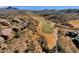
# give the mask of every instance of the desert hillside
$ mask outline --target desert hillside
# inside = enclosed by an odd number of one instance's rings
[[[25,10],[19,10],[15,8],[7,7],[9,8],[4,9],[0,9],[0,53],[78,53],[79,51],[79,11],[78,9],[74,9],[58,10],[43,10],[39,11]]]

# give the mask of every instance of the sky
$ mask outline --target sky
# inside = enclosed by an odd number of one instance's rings
[[[24,10],[42,10],[47,9],[51,10],[54,9],[58,10],[67,9],[79,9],[79,6],[11,6],[13,7]],[[0,6],[0,8],[4,8],[9,6]]]
[[[79,0],[0,0],[0,6],[79,6]]]
[[[79,6],[14,6],[19,9],[22,9],[27,10],[25,9],[30,10],[39,10],[48,9],[52,10],[50,9],[55,9],[59,10],[64,9],[79,9]]]

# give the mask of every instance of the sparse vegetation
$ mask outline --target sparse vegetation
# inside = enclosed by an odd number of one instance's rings
[[[4,10],[0,9],[0,52],[7,52],[12,53],[10,52],[18,53],[22,52],[23,53],[39,53],[43,52],[47,53],[60,52],[79,52],[79,48],[75,46],[77,45],[79,46],[79,9],[75,9],[59,10],[41,10],[37,11],[29,10],[19,10],[15,8],[9,7],[5,9]],[[74,37],[71,37],[71,35],[73,35],[73,32],[78,34]],[[68,34],[66,33],[71,32],[72,34]],[[78,41],[78,44],[75,43],[77,43]]]
[[[46,33],[52,33],[53,31],[53,30],[49,24],[48,23],[44,23],[43,26],[43,32]]]
[[[21,32],[16,32],[15,37],[15,38],[19,38],[21,36]]]

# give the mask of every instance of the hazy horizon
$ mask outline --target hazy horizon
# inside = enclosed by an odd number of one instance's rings
[[[79,6],[13,6],[19,9],[26,10],[42,10],[47,9],[51,10],[54,9],[58,10],[67,9],[79,9]]]
[[[42,10],[46,9],[50,10],[54,9],[58,10],[69,9],[79,9],[79,6],[11,6],[22,10]],[[0,6],[0,8],[4,8],[9,6]]]

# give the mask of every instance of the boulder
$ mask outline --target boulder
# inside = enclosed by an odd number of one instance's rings
[[[78,34],[79,33],[73,32],[69,32],[65,35],[72,37],[76,37]]]
[[[4,40],[4,38],[2,37],[0,37],[0,42],[3,42]]]
[[[5,19],[0,19],[0,23],[5,26],[9,26],[11,24]]]
[[[0,36],[4,35],[5,36],[10,36],[12,33],[12,29],[11,28],[8,28],[4,29],[0,32]]]

